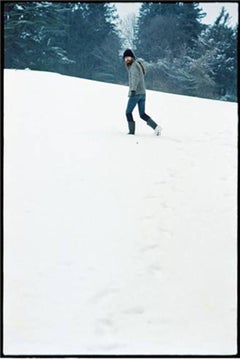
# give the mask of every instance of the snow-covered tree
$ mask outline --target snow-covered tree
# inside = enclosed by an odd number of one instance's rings
[[[219,15],[213,25],[208,27],[201,37],[201,40],[204,44],[204,49],[202,57],[206,57],[210,53],[214,54],[208,64],[207,68],[211,70],[211,77],[214,81],[216,85],[215,91],[218,98],[235,99],[237,98],[237,36],[238,30],[236,26],[232,28],[229,24],[230,17],[225,8],[223,7]]]
[[[42,70],[53,71],[75,76],[97,79],[107,81],[116,82],[118,78],[118,73],[115,69],[120,67],[119,53],[121,45],[116,25],[117,17],[115,6],[109,3],[65,2],[21,2],[17,3],[4,3],[4,37],[5,67],[12,68],[28,68]]]
[[[42,70],[52,70],[54,66],[58,69],[58,64],[61,68],[62,64],[68,65],[74,63],[68,56],[66,52],[64,40],[68,30],[68,26],[65,20],[66,14],[68,10],[68,5],[64,4],[44,2],[22,2],[20,3],[4,3],[4,39],[5,67],[10,67],[23,68],[27,67]]]

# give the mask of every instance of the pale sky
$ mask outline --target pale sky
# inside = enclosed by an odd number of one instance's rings
[[[199,2],[200,6],[207,15],[206,16],[202,21],[207,24],[212,24],[220,13],[222,7],[225,7],[231,18],[230,24],[233,26],[238,22],[238,3],[236,2],[214,2],[204,3]],[[138,11],[141,5],[142,4],[137,2],[133,3],[130,3],[127,2],[123,3],[115,3],[117,9],[120,17],[124,17],[129,14],[132,13],[138,13]]]

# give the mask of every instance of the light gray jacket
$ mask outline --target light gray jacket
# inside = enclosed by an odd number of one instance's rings
[[[138,59],[137,59],[133,61],[133,63],[129,66],[127,66],[128,73],[129,79],[129,91],[128,96],[132,95],[131,94],[131,91],[136,91],[136,94],[145,94],[146,92],[144,77],[143,69],[142,68],[138,61]]]

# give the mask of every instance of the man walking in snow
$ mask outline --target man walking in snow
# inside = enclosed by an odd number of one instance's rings
[[[145,74],[145,70],[142,64],[139,60],[135,59],[133,52],[128,48],[123,55],[124,61],[128,71],[129,81],[129,95],[128,93],[129,98],[126,111],[126,115],[128,123],[129,130],[129,134],[135,135],[135,122],[132,113],[136,105],[138,104],[139,115],[150,127],[154,129],[155,133],[157,136],[161,135],[161,127],[154,122],[145,112],[146,91],[144,78]]]

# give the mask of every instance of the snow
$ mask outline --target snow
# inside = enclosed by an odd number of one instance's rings
[[[127,135],[125,112],[128,87],[34,71],[4,70],[4,355],[89,355],[93,354],[168,355],[231,355],[237,352],[237,104],[147,91],[146,112],[165,129],[159,138],[139,117],[135,109],[136,136]]]

